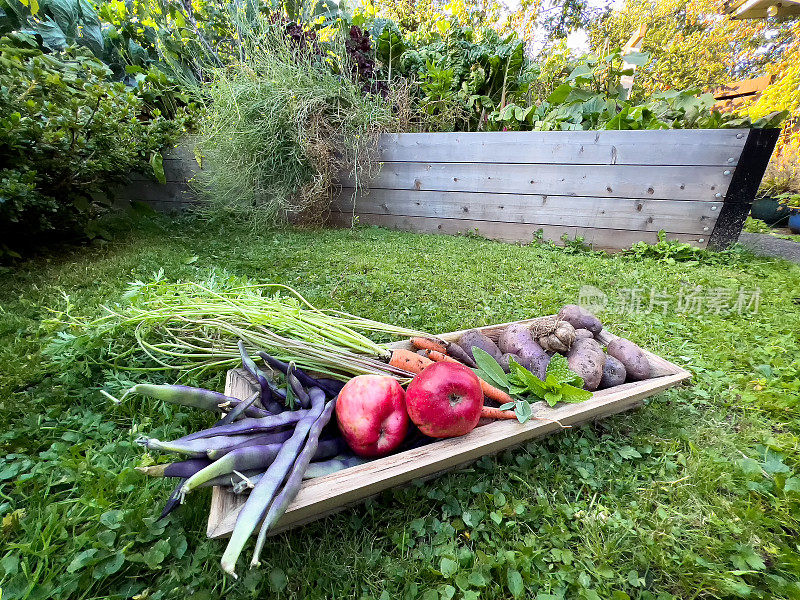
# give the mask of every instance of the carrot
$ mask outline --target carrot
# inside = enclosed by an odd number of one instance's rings
[[[428,338],[420,337],[415,337],[410,339],[411,344],[417,349],[439,351],[437,352],[446,353],[446,347],[437,341]]]
[[[502,404],[513,401],[511,397],[505,392],[491,385],[479,377],[479,380],[484,396],[494,400]],[[427,354],[430,359],[438,362],[442,361],[462,364],[455,359],[445,354],[435,351],[428,351]]]
[[[434,362],[428,358],[421,356],[410,350],[397,349],[392,351],[389,365],[399,368],[412,373],[418,374],[426,367]]]
[[[426,354],[429,359],[436,362],[451,362],[461,364],[460,361],[457,360],[448,355],[438,351],[433,350],[427,350]]]
[[[481,417],[491,419],[501,419],[516,420],[517,417],[514,411],[508,410],[501,410],[497,408],[484,405],[481,411]]]

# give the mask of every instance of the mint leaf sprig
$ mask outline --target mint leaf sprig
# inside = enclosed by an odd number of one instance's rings
[[[583,379],[578,375],[569,369],[567,359],[559,354],[555,354],[551,359],[546,370],[546,377],[543,381],[513,359],[509,361],[510,373],[506,374],[494,358],[482,349],[473,346],[472,351],[473,357],[477,365],[476,374],[489,383],[508,392],[515,400],[499,406],[501,410],[514,410],[519,422],[524,423],[531,418],[533,413],[529,398],[533,396],[536,400],[544,400],[551,407],[560,402],[576,403],[584,401],[592,397],[592,393],[582,389]]]
[[[509,393],[514,396],[523,396],[532,395],[547,402],[551,407],[561,401],[571,403],[582,402],[592,397],[592,393],[582,389],[583,379],[568,368],[567,358],[559,354],[555,354],[551,359],[546,370],[546,377],[543,381],[511,358],[510,363],[510,373],[507,379],[511,387]]]

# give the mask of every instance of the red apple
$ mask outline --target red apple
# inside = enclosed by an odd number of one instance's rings
[[[427,367],[413,379],[406,391],[406,406],[411,419],[425,435],[437,438],[453,437],[466,434],[476,426],[479,420],[483,403],[483,395],[478,377],[472,370],[461,364],[448,362],[438,362]]]
[[[398,382],[391,377],[375,375],[362,375],[349,380],[342,389],[339,394],[335,409],[340,430],[346,442],[356,455],[367,457],[384,456],[398,447],[404,439],[409,427],[409,421],[405,406],[404,391]]]

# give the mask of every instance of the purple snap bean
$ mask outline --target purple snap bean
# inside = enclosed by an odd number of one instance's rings
[[[237,438],[242,438],[241,442],[231,446],[207,450],[207,455],[209,459],[215,460],[234,450],[245,447],[252,446],[278,444],[283,442],[290,438],[293,432],[292,429],[283,430],[260,434],[234,436]]]
[[[259,557],[269,530],[284,513],[289,504],[297,494],[302,482],[303,476],[310,462],[317,451],[320,436],[323,429],[330,420],[336,403],[336,399],[329,401],[322,412],[309,429],[305,443],[294,463],[283,487],[274,499],[269,508],[260,529],[250,567],[260,565]]]
[[[289,472],[303,446],[309,431],[325,409],[325,394],[320,388],[313,388],[309,394],[312,400],[312,407],[298,423],[291,438],[285,442],[275,459],[259,482],[255,485],[237,518],[231,537],[221,559],[221,566],[224,571],[236,577],[235,570],[236,563],[247,541],[263,518],[276,493]]]
[[[255,392],[251,397],[235,406],[232,410],[223,416],[214,426],[220,426],[230,424],[238,418],[259,399],[259,393]]]
[[[329,459],[316,462],[311,462],[308,466],[303,475],[303,479],[312,479],[328,475],[351,467],[360,465],[370,461],[366,459],[352,455],[341,455]],[[320,441],[320,446],[324,443]]]
[[[235,407],[242,401],[214,391],[193,387],[177,385],[136,384],[125,393],[125,397],[132,393],[138,393],[159,400],[174,404],[217,412],[221,412],[223,407]],[[252,406],[244,411],[247,417],[265,417],[272,414],[265,410]]]
[[[261,371],[246,350],[243,340],[239,340],[238,345],[244,369],[254,377],[258,381],[260,388],[260,400],[261,406],[270,412],[275,413],[282,412],[283,407],[273,399],[271,382],[265,373]]]
[[[228,449],[241,444],[248,439],[248,436],[240,435],[231,435],[229,436],[220,435],[212,437],[187,440],[163,441],[153,438],[149,438],[142,436],[135,441],[150,450],[168,452],[172,452],[185,455],[196,458],[200,458],[207,457],[208,452],[213,450]]]
[[[259,433],[271,431],[293,425],[302,419],[309,412],[304,410],[286,411],[279,414],[256,418],[244,418],[229,424],[216,426],[180,437],[176,442],[183,442],[220,435],[237,435],[249,433]]]
[[[319,387],[328,395],[332,397],[338,395],[338,389],[334,386],[328,384],[323,380],[311,377],[301,369],[294,367],[293,372],[300,381],[300,383],[306,387]],[[282,373],[286,373],[289,367],[288,363],[281,361],[262,351],[257,354],[273,369]]]
[[[242,471],[267,468],[272,463],[282,447],[280,443],[261,446],[248,446],[231,451],[187,479],[181,490],[181,495],[184,496],[200,485],[216,477],[238,471]]]

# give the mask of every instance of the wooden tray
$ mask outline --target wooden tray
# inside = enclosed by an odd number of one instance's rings
[[[645,399],[692,377],[690,372],[651,353],[646,352],[655,377],[641,382],[633,382],[596,392],[589,400],[575,404],[560,404],[552,408],[542,401],[533,405],[534,417],[543,417],[549,420],[533,418],[524,424],[513,421],[497,421],[477,428],[465,436],[440,440],[424,446],[374,460],[368,463],[304,482],[298,494],[272,532],[276,533],[323,517],[342,510],[384,490],[419,478],[428,477],[469,463],[481,457],[561,430],[559,423],[572,426],[638,407]],[[208,538],[229,537],[246,497],[234,494],[224,488],[214,487],[207,529]],[[256,383],[244,370],[228,371],[225,394],[242,399],[249,397],[256,389]],[[499,333],[507,324],[479,328],[484,334],[496,340]],[[596,338],[604,345],[617,337],[604,329]],[[462,331],[438,335],[443,339],[450,341],[457,339]],[[392,348],[410,348],[409,342],[397,342]]]

